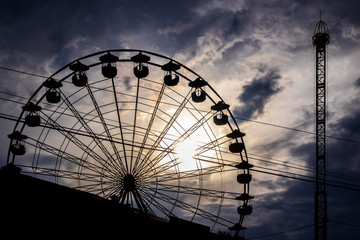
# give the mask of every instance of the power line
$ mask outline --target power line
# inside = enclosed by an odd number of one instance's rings
[[[270,234],[259,236],[248,238],[246,239],[249,240],[253,240],[265,238],[272,237],[278,235],[285,234],[287,233],[296,231],[308,228],[314,226],[314,224],[310,224],[302,227],[292,229],[283,231]],[[360,225],[358,225],[350,223],[340,222],[341,221],[328,220],[329,223],[332,223],[344,225],[352,227],[360,228]]]
[[[313,132],[307,131],[295,128],[283,126],[281,125],[269,123],[264,122],[250,119],[239,117],[235,117],[233,118],[238,119],[243,121],[247,121],[260,124],[269,126],[274,127],[280,128],[288,130],[295,131],[308,134],[316,134]]]
[[[328,220],[328,222],[338,224],[349,226],[353,227],[360,228],[360,225],[358,225],[350,223],[340,222],[341,221]]]
[[[271,172],[256,169],[252,169],[252,171],[267,174],[282,177],[291,179],[296,180],[313,183],[317,183],[315,182],[317,181],[308,179],[292,176],[290,176],[282,174]],[[327,181],[325,185],[328,186],[344,189],[349,190],[356,191],[360,192],[360,188],[348,187],[349,184],[345,183],[340,183],[344,185],[341,185],[329,183],[328,182],[330,181]],[[360,186],[357,185],[356,187],[360,187]],[[273,170],[276,171],[278,170]]]
[[[265,238],[271,237],[275,236],[292,232],[301,230],[315,226],[313,225],[315,224],[311,224],[301,227],[292,229],[283,231],[270,234],[259,236],[248,238],[246,239],[249,240],[253,240]],[[329,223],[332,223],[344,225],[352,227],[360,228],[360,225],[356,225],[356,224],[340,222],[341,221],[328,220]]]
[[[43,78],[49,78],[47,77],[42,75],[31,73],[24,71],[22,71],[14,69],[1,66],[0,65],[0,69],[9,71],[18,73],[32,76]]]
[[[295,173],[293,173],[286,171],[275,169],[269,168],[262,166],[253,166],[255,167],[251,169],[251,171],[280,177],[301,181],[312,183],[316,183],[315,178],[316,177]],[[327,180],[326,185],[327,186],[328,186],[345,189],[347,190],[358,191],[360,192],[360,185],[351,184],[332,180]],[[196,157],[195,159],[204,162],[212,163],[216,164],[220,164],[224,166],[233,167],[234,167],[236,171],[235,164],[236,166],[237,162],[231,160],[223,159],[226,163],[219,163],[216,159],[215,157],[211,158],[207,157],[207,159],[204,159],[200,157]],[[214,160],[209,160],[212,159]]]
[[[265,238],[274,236],[284,234],[291,232],[292,232],[308,228],[314,226],[314,224],[309,224],[311,225],[307,225],[302,227],[297,228],[284,231],[279,232],[266,235],[254,237],[252,238],[247,238],[248,240],[252,240]]]
[[[249,157],[247,158],[257,161],[280,166],[287,168],[295,169],[298,170],[312,173],[316,173],[315,169],[314,168],[298,164],[293,163],[292,162],[290,166],[289,163],[281,160],[274,159],[270,157],[261,156],[256,154],[250,153],[248,153]],[[329,177],[337,178],[350,181],[359,182],[360,182],[360,178],[355,177],[337,173],[329,171],[326,172]],[[252,157],[253,155],[258,157]]]
[[[92,137],[89,133],[79,130],[75,131],[71,129],[64,127],[61,126],[61,128],[53,125],[45,124],[40,124],[41,127],[50,129],[64,132],[68,134],[77,135],[93,138]],[[101,140],[112,142],[116,143],[123,144],[130,146],[139,147],[138,145],[134,144],[127,143],[120,141],[106,138],[106,137],[99,134],[99,135],[96,136]],[[0,114],[0,118],[13,121],[18,121],[18,120],[18,119],[13,116],[1,113]],[[171,153],[173,152],[172,150],[168,150],[165,148],[159,147],[155,150]],[[143,146],[144,149],[150,149],[150,147]],[[23,123],[26,122],[23,120],[19,120],[19,121]],[[29,137],[29,139],[36,141],[36,140]]]
[[[315,135],[315,132],[312,132],[299,129],[275,124],[254,120],[238,117],[233,117],[236,119],[247,121],[255,123],[269,126],[274,127],[280,128],[288,130],[295,131],[308,134]],[[338,137],[326,135],[326,138],[329,138],[344,141],[355,143],[360,143],[360,141],[352,139]]]
[[[272,237],[278,235],[285,234],[287,233],[296,231],[308,228],[314,226],[314,224],[310,224],[302,227],[292,229],[283,231],[270,234],[259,236],[248,238],[246,239],[249,240],[253,240],[265,238]],[[340,221],[328,220],[329,223],[333,223],[337,224],[344,225],[357,228],[360,228],[360,225],[349,223],[342,222]]]

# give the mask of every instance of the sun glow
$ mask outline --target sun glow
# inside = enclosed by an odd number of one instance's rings
[[[196,154],[196,148],[197,148],[193,141],[189,138],[187,138],[176,147],[176,156],[178,159],[179,164],[179,168],[181,172],[186,171],[194,170],[199,168],[199,164],[194,158]]]

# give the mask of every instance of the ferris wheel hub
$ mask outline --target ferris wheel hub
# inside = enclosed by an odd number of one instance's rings
[[[136,181],[135,177],[131,174],[126,174],[125,176],[124,174],[123,181],[123,188],[126,192],[130,192],[135,190],[136,188]]]

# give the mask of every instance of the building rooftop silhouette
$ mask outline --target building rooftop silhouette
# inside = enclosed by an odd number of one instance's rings
[[[2,222],[1,235],[6,236],[19,237],[40,236],[48,239],[73,238],[79,238],[83,239],[89,237],[93,238],[100,237],[104,239],[108,238],[117,239],[212,239],[222,239],[218,235],[211,233],[209,227],[173,217],[167,220],[141,212],[129,207],[95,195],[22,174],[21,169],[12,165],[9,165],[0,169],[0,190],[1,194],[0,203],[3,209],[1,214]]]

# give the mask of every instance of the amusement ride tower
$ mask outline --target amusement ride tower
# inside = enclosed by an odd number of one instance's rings
[[[327,204],[326,181],[326,45],[328,45],[330,41],[328,26],[321,20],[315,26],[312,38],[312,42],[316,49],[316,182],[315,205],[315,240],[323,240],[327,239]]]

